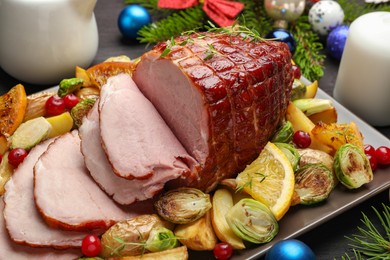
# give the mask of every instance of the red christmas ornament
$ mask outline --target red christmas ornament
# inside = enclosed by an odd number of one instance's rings
[[[224,27],[232,25],[235,21],[235,17],[245,8],[243,3],[224,0],[204,0],[202,8],[207,15],[211,19],[219,26]],[[186,9],[197,5],[203,1],[194,0],[158,0],[158,8],[181,9]]]

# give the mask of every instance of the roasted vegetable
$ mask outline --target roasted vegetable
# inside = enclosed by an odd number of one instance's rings
[[[0,155],[4,155],[8,150],[10,145],[10,143],[8,139],[5,135],[1,134],[0,135]]]
[[[3,157],[0,164],[0,196],[4,194],[5,191],[4,187],[10,178],[13,172],[13,167],[8,161],[8,152],[6,152],[3,156]]]
[[[92,98],[88,98],[86,99],[81,101],[75,106],[71,109],[70,113],[73,119],[75,127],[80,127],[82,123],[82,120],[87,114],[96,102],[96,99]]]
[[[124,256],[141,255],[145,249],[145,243],[149,237],[151,230],[161,227],[172,228],[172,224],[168,223],[160,218],[156,215],[141,215],[131,219],[119,222],[108,229],[101,237],[102,249],[100,256],[104,258],[115,256]]]
[[[94,86],[100,88],[106,83],[109,77],[117,75],[121,73],[126,73],[130,75],[132,75],[133,72],[136,66],[137,65],[133,62],[123,62],[114,61],[110,62],[103,62],[95,65],[91,67],[86,70],[88,76],[91,81],[91,86]]]
[[[154,253],[146,253],[141,255],[135,256],[130,256],[118,257],[110,258],[110,260],[157,260],[155,259],[164,260],[187,260],[188,258],[188,251],[186,246],[182,246],[176,248],[163,251]]]
[[[293,101],[294,105],[300,109],[304,114],[308,116],[333,108],[333,105],[331,100],[327,99],[322,99],[313,98],[309,99],[298,99]]]
[[[26,150],[29,150],[36,145],[42,141],[47,138],[52,128],[50,123],[43,117],[39,117],[34,119],[29,120],[23,123],[19,126],[11,137],[11,149],[16,148],[22,148]]]
[[[316,80],[310,84],[306,86],[306,92],[304,98],[314,98],[316,95],[318,88],[318,81]]]
[[[337,123],[338,115],[335,107],[331,107],[333,108],[330,108],[321,112],[316,113],[309,116],[309,119],[315,124],[319,123],[320,122],[328,124],[335,123]]]
[[[12,88],[6,93],[0,97],[0,133],[7,136],[12,135],[19,126],[23,121],[26,110],[27,104],[27,98],[25,90],[23,85],[19,84]]]
[[[68,79],[63,79],[59,84],[59,88],[57,93],[59,97],[63,97],[68,94],[72,93],[78,90],[82,85],[83,87],[83,82],[84,80],[80,78],[70,78]]]
[[[161,196],[155,203],[155,207],[159,215],[166,220],[176,224],[185,224],[190,223],[202,217],[212,206],[209,194],[204,194],[201,190],[193,188],[180,188],[171,190]]]
[[[70,132],[73,127],[74,124],[73,119],[69,112],[65,112],[61,114],[60,115],[47,118],[46,119],[50,124],[51,126],[51,130],[49,134],[48,133],[48,138],[50,138],[62,135],[68,132]]]
[[[98,88],[94,87],[82,87],[74,93],[80,100],[84,100],[90,98],[94,99],[98,99],[100,94],[100,90]]]
[[[298,79],[294,79],[292,87],[291,96],[290,100],[295,100],[299,99],[304,98],[304,97],[306,93],[306,87],[304,83]]]
[[[241,238],[235,235],[231,228],[229,226],[226,220],[225,216],[229,210],[233,207],[233,197],[230,191],[226,189],[219,189],[215,191],[212,200],[212,224],[215,232],[218,238],[223,242],[229,243],[234,249],[241,249],[246,248]]]
[[[284,143],[274,143],[286,156],[289,160],[291,164],[294,171],[295,172],[298,168],[300,160],[300,155],[297,150],[292,144]]]
[[[292,139],[293,133],[294,135],[294,130],[290,121],[285,121],[276,132],[273,137],[272,136],[271,142],[276,143],[289,143]]]
[[[51,92],[42,92],[27,96],[27,106],[23,121],[27,121],[41,116],[45,116],[46,114],[46,110],[45,105],[47,100],[51,97],[57,94],[53,91]]]
[[[211,212],[209,211],[199,219],[194,222],[176,226],[174,233],[181,243],[186,246],[190,249],[198,251],[213,250],[218,241],[213,229],[211,221]]]
[[[300,167],[302,167],[307,164],[312,164],[321,163],[329,169],[332,170],[333,168],[333,161],[334,161],[332,156],[322,151],[309,148],[304,148],[306,149],[297,149],[297,150],[300,155]]]
[[[293,198],[291,204],[294,205],[298,204],[309,205],[315,204],[326,200],[329,196],[335,185],[334,177],[332,171],[322,164],[318,163],[319,164],[307,164],[303,167],[299,168],[295,175],[295,188]]]
[[[242,199],[236,204],[232,207],[226,215],[226,219],[229,225],[235,234],[244,240],[257,244],[269,242],[275,237],[278,232],[279,228],[278,223],[273,214],[268,207],[261,203],[253,199]]]
[[[163,251],[165,250],[174,248],[178,246],[178,241],[175,236],[173,232],[171,230],[164,227],[159,227],[151,230],[149,237],[145,243],[145,247],[148,251],[152,252],[156,252]]]
[[[371,182],[373,178],[373,173],[368,159],[361,148],[355,145],[351,144],[343,144],[338,150],[335,155],[334,162],[334,167],[336,175],[339,180],[343,185],[349,189],[354,189],[358,188],[367,183]]]

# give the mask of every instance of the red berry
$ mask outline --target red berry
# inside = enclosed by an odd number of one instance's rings
[[[2,155],[0,153],[0,164],[2,161]]]
[[[88,257],[93,257],[98,256],[102,248],[100,238],[95,235],[87,235],[82,241],[82,248],[81,246],[82,252],[83,254]]]
[[[375,152],[375,156],[377,159],[379,164],[382,165],[389,165],[390,163],[390,148],[389,148],[385,146],[381,146],[377,148]]]
[[[296,145],[297,147],[301,148],[305,148],[309,147],[311,143],[311,139],[310,135],[306,132],[299,130],[295,132],[293,136],[293,141]]]
[[[28,154],[26,150],[21,148],[15,148],[11,150],[8,155],[8,160],[11,165],[15,167],[19,167],[17,166],[22,162]]]
[[[295,65],[293,65],[293,75],[295,79],[300,79],[301,77],[301,71],[299,67]]]
[[[372,171],[375,171],[376,170],[378,165],[378,161],[376,157],[371,155],[372,154],[367,154],[367,157],[369,160]]]
[[[80,102],[80,100],[76,95],[72,94],[70,94],[66,95],[63,99],[65,104],[66,109],[70,110],[71,109],[75,106]]]
[[[62,114],[65,110],[66,109],[64,100],[61,97],[57,96],[51,96],[46,102],[45,106],[47,115],[52,116],[54,116]]]
[[[227,243],[217,243],[219,244],[215,245],[213,252],[216,259],[221,260],[225,260],[229,259],[232,255],[233,253],[233,249],[231,245]]]
[[[369,155],[374,157],[376,156],[376,152],[374,147],[372,145],[366,144],[364,146],[364,151],[366,155]]]

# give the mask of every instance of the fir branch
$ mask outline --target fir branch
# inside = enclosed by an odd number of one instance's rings
[[[157,7],[158,1],[159,0],[124,0],[124,3],[127,5],[133,4],[137,4],[142,6],[149,10],[152,10],[157,11],[158,9],[158,5]]]
[[[323,64],[326,56],[320,53],[323,48],[322,44],[319,40],[319,36],[311,30],[311,26],[308,21],[308,17],[304,15],[299,18],[296,23],[291,26],[291,31],[294,36],[297,43],[296,49],[293,58],[294,62],[299,66],[301,70],[303,75],[308,79],[312,81],[317,80],[323,76],[324,72],[323,68]]]
[[[365,227],[366,228],[358,227],[359,234],[355,234],[351,237],[345,237],[352,242],[351,246],[357,259],[363,259],[362,256],[366,256],[371,260],[390,259],[390,207],[382,203],[384,210],[381,215],[373,206],[373,209],[381,223],[383,230],[379,230],[375,227],[370,219],[362,212],[363,218],[361,220]],[[341,259],[350,259],[349,255],[345,254],[347,255]]]
[[[266,12],[262,1],[258,0],[240,0],[244,5],[245,7],[242,13],[238,18],[238,22],[253,30],[258,31],[263,37],[272,30],[272,23]]]
[[[173,37],[179,36],[183,31],[193,30],[195,28],[203,28],[205,21],[206,16],[200,5],[190,8],[178,11],[167,17],[155,23],[145,26],[138,31],[139,36],[138,40],[142,43],[155,43],[167,40]]]
[[[370,12],[379,11],[390,11],[390,6],[388,3],[376,4],[372,3],[363,5],[357,2],[358,1],[343,0],[339,0],[338,2],[342,8],[344,12],[345,17],[344,18],[344,24],[348,25],[351,24],[354,20],[360,16]]]

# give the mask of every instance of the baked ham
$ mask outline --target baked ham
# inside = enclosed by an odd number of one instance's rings
[[[0,238],[0,255],[0,259],[30,259],[28,258],[13,258],[2,254],[7,252],[13,255],[15,250],[20,250],[21,255],[25,252],[27,257],[29,251],[33,257],[33,252],[50,252],[50,250],[29,250],[13,245],[14,242],[24,245],[29,245],[35,247],[46,247],[63,248],[80,247],[82,240],[87,233],[66,231],[50,228],[41,217],[35,206],[33,186],[33,168],[40,155],[45,152],[47,148],[54,139],[51,139],[34,147],[24,161],[16,169],[5,187],[6,191],[3,198],[5,203],[5,207],[2,211],[6,221],[5,225],[10,236],[3,232]],[[1,218],[0,222],[2,226],[4,221]]]
[[[143,213],[152,213],[152,207],[147,203],[140,205],[134,204],[124,210],[117,205],[110,197],[99,188],[89,174],[85,166],[83,156],[80,151],[80,139],[77,131],[75,130],[70,133],[58,137],[39,158],[34,167],[34,193],[36,206],[43,217],[48,224],[53,227],[58,227],[67,230],[79,230],[106,229],[117,222],[137,216]]]
[[[110,78],[107,82],[101,89],[99,101],[100,132],[102,145],[115,174],[123,178],[132,179],[147,179],[153,177],[157,177],[162,181],[189,176],[192,172],[191,168],[197,163],[192,157],[191,158],[150,102],[143,96],[129,75],[122,74],[115,77]]]
[[[98,103],[95,104],[87,116],[83,119],[81,127],[79,129],[79,134],[81,141],[81,151],[84,156],[84,161],[92,177],[101,188],[118,203],[124,205],[128,205],[136,201],[141,201],[153,198],[155,195],[163,189],[165,183],[171,179],[180,177],[180,170],[176,171],[160,171],[149,178],[143,180],[133,179],[131,180],[119,177],[114,173],[112,168],[101,145],[99,121]],[[128,77],[124,77],[120,76],[121,84],[131,83],[131,79]],[[108,84],[116,84],[116,80],[110,79]],[[126,110],[128,108],[122,108]]]
[[[160,43],[143,55],[134,72],[133,79],[141,91],[153,104],[190,155],[194,157],[200,165],[198,177],[181,179],[176,185],[192,186],[207,191],[213,190],[220,180],[234,176],[256,158],[274,132],[278,124],[284,115],[289,101],[293,77],[290,51],[285,43],[272,41],[256,41],[238,36],[218,33],[202,33],[176,37],[174,46],[168,46],[169,42]],[[133,134],[142,134],[139,131]]]

